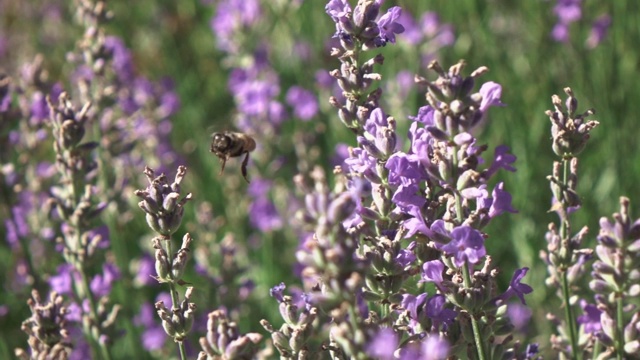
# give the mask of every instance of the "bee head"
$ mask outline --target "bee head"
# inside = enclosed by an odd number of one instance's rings
[[[213,152],[224,151],[229,148],[230,144],[231,144],[232,140],[229,136],[223,133],[215,133],[212,135],[212,139],[211,150]]]

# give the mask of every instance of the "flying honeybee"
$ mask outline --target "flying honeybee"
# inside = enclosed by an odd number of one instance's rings
[[[247,166],[249,158],[249,153],[256,149],[256,141],[247,134],[236,132],[224,131],[226,132],[217,132],[212,134],[212,141],[210,151],[220,159],[222,165],[220,172],[221,175],[224,170],[226,162],[230,157],[238,157],[246,154],[241,167],[242,174],[247,183],[249,182],[247,175]]]

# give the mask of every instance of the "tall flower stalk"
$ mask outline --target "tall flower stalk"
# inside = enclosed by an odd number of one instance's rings
[[[89,342],[95,358],[110,359],[110,344],[113,340],[115,319],[120,306],[107,307],[107,297],[98,293],[90,285],[96,275],[92,273],[92,264],[96,259],[100,249],[107,243],[107,239],[93,231],[92,223],[105,207],[105,203],[99,202],[97,196],[99,192],[93,184],[98,167],[92,156],[92,151],[98,144],[94,142],[83,142],[86,124],[89,120],[88,113],[91,103],[87,103],[78,111],[66,94],[62,92],[55,106],[48,98],[56,159],[56,167],[60,176],[59,185],[52,188],[53,202],[56,211],[55,215],[62,221],[62,254],[66,262],[72,266],[74,279],[73,290],[77,304],[82,304],[82,316],[82,326],[85,337]]]
[[[500,182],[489,194],[487,182],[499,169],[516,170],[510,165],[515,159],[505,147],[497,147],[493,164],[484,169],[479,168],[486,146],[477,145],[471,131],[484,118],[489,107],[500,105],[500,85],[493,83],[485,83],[478,92],[473,92],[476,79],[488,70],[483,66],[467,77],[462,76],[463,61],[446,71],[435,61],[429,66],[439,77],[433,81],[417,78],[418,82],[428,88],[427,101],[429,105],[421,108],[410,129],[411,150],[407,153],[401,152],[396,131],[396,120],[386,114],[380,106],[381,88],[371,88],[382,77],[372,69],[383,62],[383,56],[377,55],[368,60],[361,60],[366,51],[395,42],[395,35],[404,30],[396,21],[402,10],[394,6],[379,18],[380,2],[362,1],[352,10],[348,2],[333,0],[325,8],[336,24],[336,35],[342,46],[331,51],[341,62],[340,69],[331,72],[344,92],[344,99],[330,98],[342,122],[357,135],[358,147],[352,149],[346,162],[347,192],[330,196],[324,201],[306,201],[308,212],[319,219],[314,238],[307,246],[310,253],[325,246],[326,238],[335,240],[326,244],[339,248],[356,241],[350,281],[344,282],[326,271],[331,268],[327,263],[303,263],[315,269],[324,300],[342,292],[327,285],[340,284],[348,291],[362,291],[362,297],[374,309],[380,310],[379,318],[368,318],[365,323],[357,323],[357,311],[350,312],[348,319],[353,325],[332,333],[332,341],[345,355],[357,358],[373,351],[369,346],[393,323],[394,329],[407,328],[409,332],[401,335],[398,352],[424,356],[434,350],[480,359],[515,355],[519,345],[510,345],[512,338],[502,333],[510,321],[503,315],[507,300],[516,295],[524,304],[524,295],[533,290],[521,282],[528,268],[516,270],[508,291],[497,293],[496,272],[484,247],[485,235],[480,231],[493,218],[505,212],[516,212],[511,206],[511,196]],[[330,215],[323,216],[317,204],[347,204],[346,198],[354,200],[355,211],[340,225],[327,226]],[[430,297],[425,293],[417,297],[406,292],[405,282],[420,271],[424,264],[423,281],[436,283],[437,293]],[[345,231],[344,236],[326,236],[335,231]],[[318,254],[298,259],[321,259]],[[355,281],[353,274],[364,277],[365,281]],[[406,238],[413,240],[407,247]]]
[[[554,162],[552,175],[548,177],[553,195],[552,209],[559,216],[559,224],[551,223],[546,236],[548,241],[547,252],[543,252],[542,256],[547,265],[549,275],[546,282],[559,290],[558,295],[563,300],[564,321],[557,320],[559,335],[552,337],[552,345],[562,356],[574,359],[582,359],[584,348],[579,342],[578,326],[574,308],[577,291],[575,287],[587,270],[585,263],[593,253],[593,249],[581,248],[587,233],[586,226],[573,235],[570,214],[579,208],[582,202],[576,190],[578,178],[578,156],[585,148],[591,132],[599,123],[594,120],[585,119],[594,113],[593,109],[581,113],[577,112],[578,102],[569,87],[563,89],[568,96],[565,107],[559,96],[555,95],[551,98],[555,109],[546,112],[552,122],[552,147],[554,152],[561,160]]]
[[[147,166],[144,172],[149,182],[148,188],[141,190],[136,190],[134,194],[142,199],[139,203],[140,208],[146,213],[146,219],[148,226],[158,235],[151,240],[155,253],[155,268],[157,281],[168,285],[172,301],[171,308],[167,309],[163,301],[156,302],[155,306],[165,331],[177,344],[180,356],[183,360],[187,358],[184,342],[193,325],[196,307],[190,300],[193,288],[187,287],[182,300],[177,287],[187,284],[182,278],[188,261],[190,257],[190,245],[193,240],[188,233],[184,235],[180,249],[175,249],[171,235],[176,232],[181,223],[184,211],[184,206],[192,197],[191,192],[181,198],[181,191],[180,184],[186,174],[186,167],[179,166],[173,183],[168,182],[167,177],[163,174],[156,176],[154,171]]]
[[[632,220],[630,213],[630,200],[623,196],[620,200],[620,212],[613,214],[613,222],[604,217],[600,219],[600,231],[597,238],[598,242],[595,251],[597,258],[593,265],[592,279],[589,283],[589,287],[595,294],[595,305],[589,304],[585,306],[585,315],[578,318],[578,322],[585,326],[584,335],[590,339],[586,342],[593,344],[593,356],[599,358],[609,358],[624,359],[630,357],[638,357],[640,353],[640,342],[639,338],[640,324],[640,315],[634,302],[640,293],[640,287],[638,279],[640,264],[640,219]],[[599,346],[603,348],[602,353]]]

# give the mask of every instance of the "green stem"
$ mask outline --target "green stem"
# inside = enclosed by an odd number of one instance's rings
[[[570,303],[570,286],[568,278],[567,270],[570,264],[572,255],[569,246],[570,241],[569,234],[570,224],[566,204],[560,199],[556,200],[561,202],[563,207],[562,213],[565,214],[561,219],[560,227],[561,245],[562,249],[560,251],[566,253],[561,256],[563,264],[560,270],[561,276],[561,288],[565,309],[565,315],[566,327],[568,331],[572,350],[572,359],[581,359],[582,357],[578,347],[578,342],[573,310]],[[563,184],[567,184],[570,163],[570,159],[563,159]]]
[[[480,327],[474,311],[468,311],[471,309],[466,309],[469,313],[471,322],[474,339],[477,351],[478,359],[483,360],[486,358],[486,351]],[[458,174],[454,171],[457,169],[458,161],[457,155],[458,151],[458,146],[453,146],[452,152],[453,156],[452,160],[453,164],[451,177],[453,186],[454,189],[457,181]],[[460,195],[457,191],[454,191],[456,211],[456,219],[458,225],[462,223],[462,201]],[[465,262],[462,267],[463,280],[465,289],[470,289],[472,285],[471,276],[469,270],[468,264]]]
[[[96,300],[90,288],[89,278],[86,272],[85,265],[78,257],[82,246],[82,236],[86,231],[85,226],[82,225],[82,219],[72,218],[69,223],[74,229],[74,233],[72,243],[67,242],[67,248],[72,252],[67,261],[72,264],[81,277],[80,288],[76,288],[76,294],[78,299],[78,303],[81,304],[83,299],[89,300],[89,308],[90,322],[83,321],[83,330],[92,348],[93,354],[101,354],[102,359],[107,360],[111,359],[110,353],[105,343],[101,343],[99,338],[101,333],[100,322]],[[78,173],[72,172],[72,192],[73,200],[76,204],[80,204],[81,198],[80,191],[82,183],[78,179]]]
[[[89,302],[89,309],[92,321],[88,322],[83,321],[83,329],[87,337],[90,341],[94,353],[100,353],[103,360],[110,360],[111,358],[109,350],[105,344],[100,342],[99,338],[97,338],[93,335],[100,335],[99,319],[98,315],[96,302],[92,293],[91,292],[88,278],[81,264],[77,264],[76,269],[80,274],[81,278],[81,287],[80,291],[84,294],[80,294],[79,299],[86,298]]]
[[[480,360],[484,360],[486,357],[486,352],[483,339],[482,334],[480,330],[480,326],[474,312],[469,312],[474,338],[474,342],[476,346],[478,358]],[[462,268],[463,279],[465,288],[470,288],[471,284],[471,278],[467,264],[465,263]]]
[[[623,307],[624,305],[623,301],[622,294],[618,293],[616,296],[616,339],[614,339],[614,343],[616,350],[616,357],[618,360],[622,360],[622,356],[624,352],[624,314]]]
[[[178,309],[180,305],[180,298],[175,284],[172,279],[172,282],[169,282],[170,295],[172,300],[172,309]],[[164,241],[166,247],[166,251],[169,259],[174,259],[174,253],[173,255],[171,236],[162,236],[162,241]],[[186,352],[183,341],[177,341],[178,348],[181,360],[186,360],[187,358]]]
[[[563,270],[561,278],[561,284],[562,290],[565,306],[565,315],[566,327],[569,333],[570,341],[572,349],[572,359],[581,359],[582,357],[578,347],[577,337],[573,312],[570,303],[570,295],[568,278],[567,271]]]

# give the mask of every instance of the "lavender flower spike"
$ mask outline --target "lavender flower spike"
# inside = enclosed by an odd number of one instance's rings
[[[150,167],[145,167],[145,173],[149,181],[149,186],[144,190],[136,190],[134,194],[143,199],[139,204],[140,208],[147,213],[146,219],[149,226],[158,233],[164,236],[169,236],[176,231],[181,222],[184,210],[183,205],[192,198],[191,192],[180,200],[180,184],[186,173],[186,167],[179,166],[174,182],[169,184],[165,174],[155,177],[155,173]]]
[[[66,328],[66,317],[68,310],[62,304],[64,299],[55,292],[50,293],[49,302],[43,303],[39,294],[36,290],[32,290],[32,298],[27,301],[32,313],[32,317],[23,322],[21,329],[29,335],[28,343],[31,349],[30,355],[22,349],[16,349],[15,353],[18,358],[22,360],[33,359],[67,359],[71,352],[71,345],[68,338],[69,334]]]
[[[203,350],[198,355],[198,360],[222,359],[255,359],[259,351],[258,345],[262,339],[262,335],[257,333],[240,334],[237,323],[229,321],[225,312],[221,310],[210,312],[208,316],[206,337],[200,338],[200,344]]]
[[[585,148],[587,140],[589,139],[591,130],[598,126],[600,122],[593,120],[586,121],[585,118],[595,113],[594,109],[590,109],[581,114],[576,114],[578,102],[574,96],[572,89],[568,87],[563,90],[569,97],[566,102],[566,110],[563,106],[560,97],[555,94],[552,98],[552,102],[555,108],[554,112],[549,109],[546,113],[550,118],[552,125],[553,150],[557,155],[562,157],[567,156],[573,157],[581,152]]]

